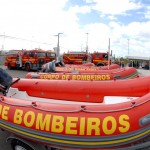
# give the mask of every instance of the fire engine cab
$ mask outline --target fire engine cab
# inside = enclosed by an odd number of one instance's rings
[[[110,55],[106,52],[93,52],[95,53],[91,53],[91,62],[95,64],[97,66],[103,66],[108,65],[109,61],[108,63],[108,55]]]
[[[46,52],[46,56],[45,61],[47,63],[52,61],[56,59],[56,53],[55,52],[51,50],[47,50]]]
[[[63,56],[63,60],[65,64],[83,64],[85,62],[91,62],[95,64],[97,66],[103,66],[108,65],[109,61],[108,63],[108,53],[106,52],[96,52],[92,53],[80,52],[70,52],[68,53],[64,53]]]
[[[18,54],[20,50],[12,50],[8,52],[6,57],[5,60],[5,67],[6,65],[8,69],[16,68],[16,60],[18,56]]]
[[[26,71],[35,70],[41,69],[43,64],[53,60],[57,58],[56,57],[55,53],[51,51],[47,51],[39,49],[35,49],[33,50],[22,50],[16,51],[15,56],[13,53],[13,60],[12,57],[11,51],[6,57],[6,60],[5,65],[6,67],[7,65],[8,69],[14,68],[21,69],[25,69]]]

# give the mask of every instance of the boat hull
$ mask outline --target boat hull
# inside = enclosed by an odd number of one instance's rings
[[[56,145],[64,147],[77,148],[89,149],[112,148],[124,147],[131,144],[141,140],[149,136],[150,132],[149,112],[150,100],[150,92],[144,96],[135,100],[118,104],[106,104],[91,106],[93,105],[72,105],[56,104],[22,100],[14,98],[6,97],[2,96],[0,103],[1,112],[0,121],[0,127],[3,129],[23,138],[48,145]]]
[[[73,101],[95,102],[103,102],[103,98],[106,96],[128,96],[139,97],[144,95],[149,92],[150,92],[150,77],[138,77],[134,79],[122,80],[118,80],[100,81],[102,82],[96,81],[84,81],[64,80],[47,80],[33,79],[35,80],[27,79],[22,79],[18,81],[10,87],[17,88],[21,91],[25,91],[27,92],[29,96],[39,97],[48,98],[59,99]]]
[[[88,149],[112,149],[125,147],[142,141],[146,138],[150,136],[150,114],[149,110],[150,106],[150,76],[145,77],[138,77],[134,79],[122,80],[96,81],[79,81],[67,80],[59,81],[61,80],[19,79],[15,79],[5,96],[0,96],[0,128],[1,128],[18,136],[32,141],[46,145],[59,146],[62,148],[78,148],[87,150]],[[117,96],[120,100],[114,103],[113,103],[111,98],[110,102],[105,100],[106,95],[112,97]],[[121,100],[121,96],[126,97],[125,101]]]
[[[125,79],[134,78],[138,76],[138,73],[136,69],[134,68],[117,68],[119,69],[103,70],[89,70],[91,69],[83,70],[76,71],[78,70],[76,70],[71,73],[67,72],[69,71],[64,72],[48,73],[39,73],[31,72],[26,74],[26,78],[31,78],[31,79],[35,78],[40,79],[59,80],[80,80],[97,81],[109,80],[118,79]]]
[[[120,68],[121,67],[117,64],[113,64],[109,66],[103,66],[97,67],[82,65],[68,65],[65,67],[57,67],[54,69],[56,72],[61,71],[72,71],[79,70],[77,71],[83,70],[81,71],[86,70],[84,71],[89,70],[94,71],[103,70],[107,70]]]

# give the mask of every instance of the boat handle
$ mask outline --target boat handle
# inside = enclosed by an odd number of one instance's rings
[[[122,77],[119,75],[117,75],[112,77],[115,79],[120,79]]]
[[[141,118],[139,122],[140,126],[144,126],[150,123],[150,114],[147,115],[142,118]]]
[[[125,71],[125,68],[123,68],[120,72],[120,70],[113,72],[110,73],[113,74],[119,73]]]

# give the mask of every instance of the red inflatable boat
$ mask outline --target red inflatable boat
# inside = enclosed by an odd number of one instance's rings
[[[134,149],[136,144],[144,141],[150,136],[150,114],[149,110],[150,106],[150,77],[138,77],[138,78],[126,80],[114,80],[97,82],[99,81],[78,81],[66,80],[62,81],[56,80],[41,80],[37,79],[33,80],[29,79],[14,79],[14,83],[6,85],[11,85],[5,92],[6,96],[0,96],[0,128],[8,131],[22,138],[46,145],[57,146],[60,148],[79,149],[116,149],[130,146]]]
[[[72,73],[68,72],[50,73],[43,73],[37,72],[39,73],[31,72],[30,72],[26,74],[26,78],[31,78],[31,79],[35,78],[42,79],[59,80],[86,80],[97,81],[108,80],[119,79],[123,79],[134,78],[138,76],[138,73],[136,69],[135,68],[131,68],[127,67],[129,68],[122,68],[107,70],[82,70],[76,71]]]
[[[61,71],[73,71],[78,70],[78,71],[82,70],[82,71],[86,70],[93,71],[102,70],[106,70],[119,68],[121,67],[117,64],[113,64],[109,66],[102,66],[98,67],[92,66],[78,65],[67,65],[64,67],[56,67],[56,72]]]
[[[106,70],[119,68],[121,67],[117,64],[112,64],[108,66],[103,66],[97,67],[89,65],[84,64],[80,65],[66,65],[62,62],[61,61],[57,63],[56,61],[52,61],[52,62],[47,63],[42,66],[42,72],[65,72],[80,71],[93,71],[102,70]]]

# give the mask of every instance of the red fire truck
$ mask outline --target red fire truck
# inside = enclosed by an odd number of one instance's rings
[[[35,70],[41,69],[41,68],[43,64],[53,60],[56,59],[56,56],[54,52],[52,51],[47,51],[39,49],[35,49],[33,50],[17,50],[13,51],[15,50],[9,52],[6,57],[5,66],[7,66],[9,70],[10,69],[14,68],[19,69],[25,69],[26,71]]]
[[[55,52],[51,50],[47,50],[46,52],[46,56],[45,61],[47,63],[56,59],[56,53]]]
[[[92,53],[80,52],[71,52],[67,53],[64,53],[63,56],[63,60],[65,64],[83,64],[85,62],[91,62],[95,64],[97,66],[103,66],[108,65],[109,61],[108,63],[108,57],[109,57],[107,52],[96,52]],[[110,61],[111,63],[111,60]]]
[[[18,52],[19,54],[20,50],[10,50],[7,54],[5,60],[5,67],[6,65],[8,69],[16,68],[16,61],[18,56]]]

